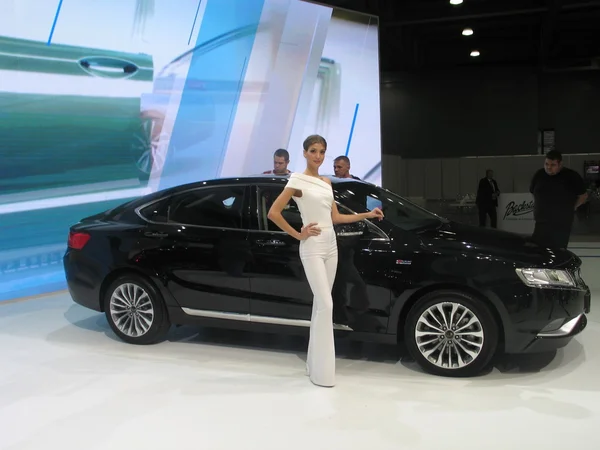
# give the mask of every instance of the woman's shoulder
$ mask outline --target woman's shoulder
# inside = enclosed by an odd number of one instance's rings
[[[329,178],[320,176],[310,176],[305,174],[299,173],[292,173],[288,180],[288,186],[290,187],[295,186],[293,187],[303,186],[310,187],[308,186],[318,185],[324,187],[322,183],[325,183],[329,187],[333,186]]]
[[[299,190],[303,187],[304,183],[304,182],[303,178],[299,176],[295,173],[291,173],[286,184],[286,187],[295,189]]]

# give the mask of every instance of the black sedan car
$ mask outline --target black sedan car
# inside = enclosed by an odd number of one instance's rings
[[[339,263],[333,292],[335,333],[355,339],[402,344],[427,372],[448,376],[472,376],[481,372],[498,352],[513,353],[546,352],[563,346],[585,328],[590,307],[590,291],[580,276],[581,260],[570,251],[542,248],[518,235],[451,222],[425,210],[384,189],[365,182],[332,178],[335,198],[341,212],[351,214],[380,206],[386,215],[384,221],[366,221],[338,227]],[[193,324],[284,332],[307,332],[311,319],[312,295],[299,258],[299,242],[276,227],[267,217],[268,209],[288,181],[284,177],[261,176],[200,182],[159,191],[86,219],[71,227],[64,264],[68,286],[74,302],[105,314],[111,327],[122,340],[135,344],[150,344],[163,339],[172,324]],[[302,219],[293,199],[284,211],[285,218],[299,230]]]

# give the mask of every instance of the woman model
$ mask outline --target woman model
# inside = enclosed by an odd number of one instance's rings
[[[369,218],[383,219],[383,213],[378,207],[367,213],[346,215],[340,214],[335,203],[330,179],[319,176],[319,168],[324,160],[327,147],[326,139],[318,135],[310,135],[303,143],[303,153],[306,160],[306,170],[302,173],[292,173],[283,191],[274,202],[269,211],[268,218],[284,231],[300,241],[300,256],[306,276],[314,296],[306,368],[311,381],[315,385],[326,387],[333,387],[335,383],[335,353],[333,329],[333,303],[331,293],[337,269],[338,252],[334,224],[356,222]],[[300,232],[296,231],[284,218],[281,213],[292,197],[297,204],[301,214],[303,225]]]

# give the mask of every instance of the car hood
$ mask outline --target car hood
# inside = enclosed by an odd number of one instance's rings
[[[420,234],[423,244],[433,251],[440,251],[444,252],[453,251],[463,254],[485,255],[517,263],[529,265],[536,267],[551,267],[556,268],[572,264],[579,258],[571,252],[567,250],[550,249],[539,246],[531,241],[530,237],[493,229],[471,226],[449,221],[436,229],[425,230]]]

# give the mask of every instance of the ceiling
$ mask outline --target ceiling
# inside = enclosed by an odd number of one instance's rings
[[[541,71],[576,70],[600,70],[600,0],[464,0],[461,5],[453,6],[446,0],[318,0],[322,3],[377,15],[380,21],[380,50],[382,71],[416,71],[445,69],[468,66],[509,67],[520,66],[531,67]],[[474,34],[468,37],[461,35],[465,27],[473,28]],[[471,50],[480,50],[480,56],[476,58],[470,56]]]

